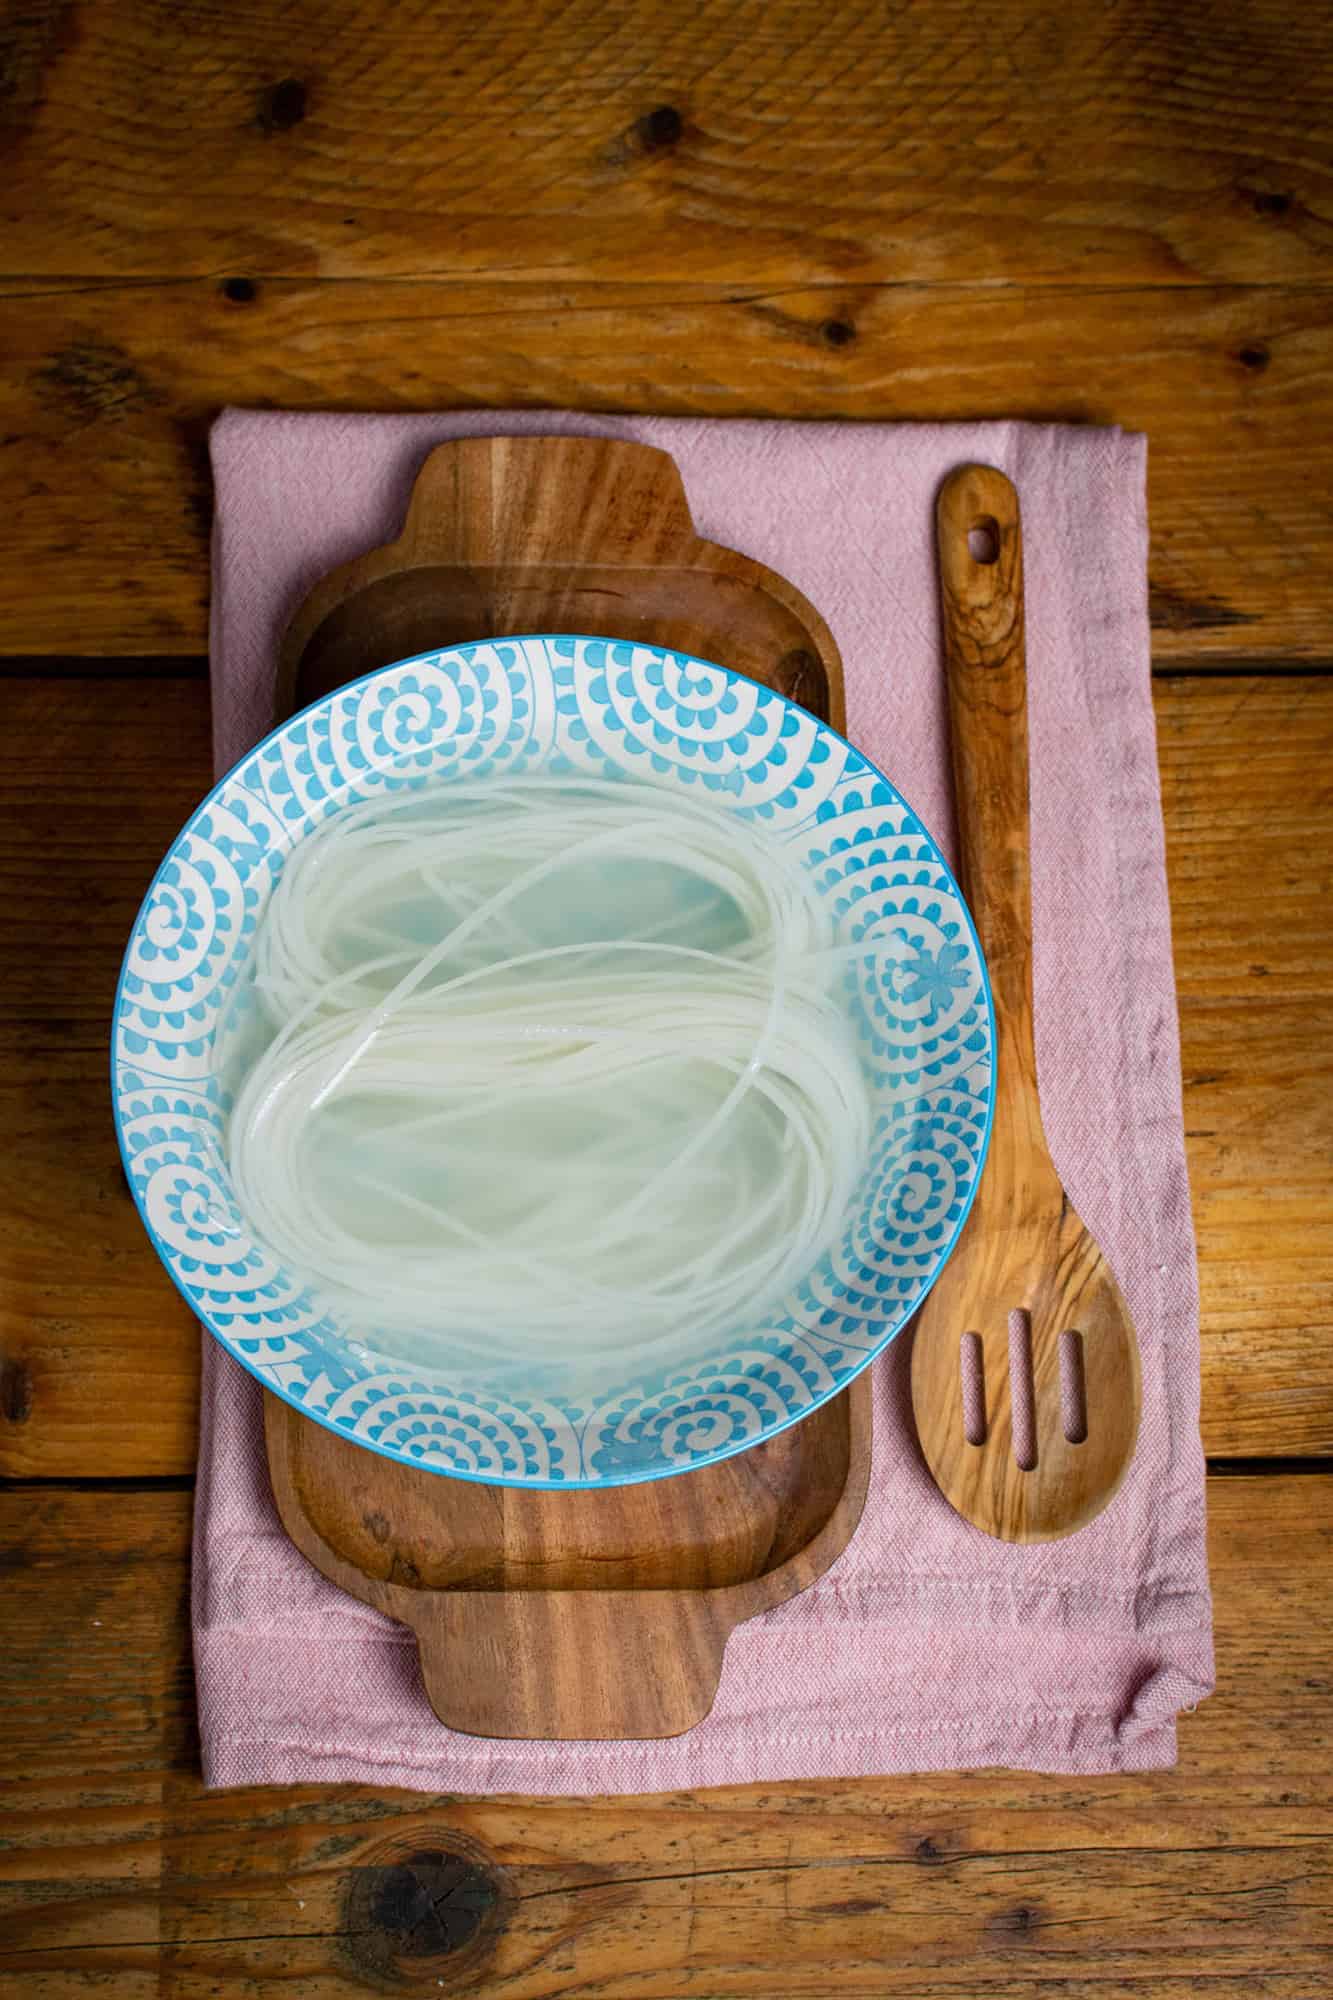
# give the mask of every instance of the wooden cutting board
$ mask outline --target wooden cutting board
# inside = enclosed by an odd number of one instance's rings
[[[417,1635],[427,1696],[441,1721],[468,1734],[536,1738],[651,1738],[681,1733],[709,1713],[731,1628],[813,1583],[845,1547],[861,1515],[870,1471],[871,1390],[868,1374],[789,1430],[730,1460],[641,1485],[552,1493],[451,1479],[375,1455],[266,1394],[266,1442],[275,1497],[286,1532],[315,1567],[350,1594],[409,1625]],[[755,561],[696,536],[676,464],[665,452],[618,440],[526,437],[461,439],[436,448],[421,467],[401,537],[325,576],[291,621],[280,656],[278,716],[399,658],[495,636],[557,631],[633,639],[717,659],[784,693],[843,730],[842,662],[823,619],[790,583]]]

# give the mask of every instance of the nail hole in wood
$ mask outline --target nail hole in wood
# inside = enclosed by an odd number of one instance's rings
[[[256,121],[265,133],[285,132],[293,128],[306,117],[308,96],[306,84],[295,78],[287,77],[260,92]]]
[[[998,524],[993,517],[987,516],[977,521],[968,532],[968,547],[973,560],[984,565],[994,564],[998,560],[1000,545]]]
[[[1061,1333],[1058,1342],[1062,1423],[1065,1439],[1072,1444],[1082,1444],[1087,1438],[1087,1423],[1083,1337],[1079,1331],[1067,1330]]]
[[[981,1446],[986,1442],[985,1386],[982,1342],[977,1332],[967,1332],[962,1335],[960,1346],[960,1365],[962,1420],[965,1439],[970,1445]]]
[[[675,146],[683,135],[684,125],[680,112],[670,104],[656,106],[638,121],[637,129],[645,150],[656,151]]]
[[[1025,1310],[1014,1310],[1009,1314],[1009,1350],[1013,1453],[1020,1470],[1030,1471],[1036,1468],[1037,1455],[1030,1313]]]

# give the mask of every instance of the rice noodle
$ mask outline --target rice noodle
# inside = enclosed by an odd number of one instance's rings
[[[571,1358],[752,1325],[820,1261],[843,1227],[868,1150],[872,1112],[839,980],[852,959],[885,947],[842,943],[808,870],[772,834],[719,806],[636,785],[539,777],[441,786],[343,811],[291,853],[257,934],[252,987],[267,1020],[267,1044],[242,1077],[226,1138],[235,1197],[257,1235],[362,1338],[383,1346],[399,1336],[453,1353]]]

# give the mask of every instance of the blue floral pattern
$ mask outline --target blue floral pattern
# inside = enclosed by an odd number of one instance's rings
[[[331,696],[277,730],[222,780],[176,840],[141,909],[125,955],[113,1026],[113,1091],[118,1132],[131,1188],[160,1255],[181,1291],[223,1345],[277,1394],[376,1452],[463,1478],[550,1487],[604,1485],[657,1477],[725,1457],[773,1434],[843,1387],[901,1328],[923,1299],[966,1217],[984,1159],[992,1105],[993,1026],[988,985],[970,919],[939,851],[894,788],[850,746],[778,695],[706,661],[629,642],[555,635],[466,646],[401,663]],[[878,1118],[860,1200],[839,1244],[771,1316],[685,1367],[627,1377],[597,1399],[576,1401],[549,1379],[436,1375],[385,1361],[370,1329],[347,1329],[250,1235],[231,1196],[223,1144],[227,1108],[214,1038],[245,966],[258,920],[294,844],[342,806],[421,784],[528,770],[643,776],[667,787],[716,793],[720,808],[770,823],[813,870],[847,943],[865,947],[844,976]]]
[[[901,971],[901,996],[907,1004],[926,1003],[931,1025],[950,1008],[955,994],[967,990],[970,980],[965,946],[956,942],[942,942],[934,953],[924,945],[918,945],[915,955],[904,962]]]

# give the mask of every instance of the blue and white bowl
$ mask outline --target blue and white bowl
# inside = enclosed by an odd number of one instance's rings
[[[920,1305],[955,1243],[981,1174],[992,1114],[994,1026],[987,976],[970,916],[939,850],[893,786],[846,741],[777,694],[705,661],[628,642],[538,635],[468,646],[401,662],[324,699],[280,727],[217,785],[174,842],[142,905],[124,959],[113,1019],[113,1104],[127,1175],[149,1235],[178,1288],[221,1344],[268,1388],[309,1416],[383,1455],[463,1479],[545,1488],[610,1486],[669,1475],[731,1456],[775,1434],[837,1393],[889,1343]],[[764,821],[808,860],[850,939],[889,931],[903,947],[893,963],[869,959],[847,975],[876,1116],[862,1199],[839,1244],[773,1315],[730,1333],[702,1363],[639,1374],[576,1401],[537,1377],[516,1389],[512,1365],[492,1379],[438,1375],[374,1351],[374,1330],[351,1340],[313,1293],[254,1240],[236,1206],[218,1143],[229,1107],[214,1048],[219,1019],[246,964],[258,922],[292,847],[340,807],[428,781],[536,771],[636,777],[715,796],[719,809]]]

